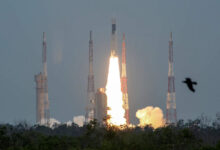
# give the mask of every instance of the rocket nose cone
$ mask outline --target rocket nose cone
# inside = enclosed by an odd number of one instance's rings
[[[116,22],[115,18],[113,19],[112,20],[112,34],[115,34],[116,30]]]

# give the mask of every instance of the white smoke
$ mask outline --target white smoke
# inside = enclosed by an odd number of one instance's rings
[[[72,121],[70,120],[64,123],[68,126],[72,126],[73,123],[76,124],[80,127],[82,127],[83,126],[85,121],[85,117],[81,115],[80,116],[76,116],[72,118],[74,119]]]
[[[64,123],[69,127],[70,125],[71,127],[73,122],[70,120]]]
[[[142,109],[137,110],[136,115],[136,116],[139,120],[139,126],[142,126],[143,127],[147,125],[151,125],[154,128],[162,127],[165,123],[165,120],[163,116],[163,111],[158,107],[148,106]]]
[[[54,118],[50,118],[49,121],[49,127],[53,129],[54,128],[60,125],[62,123],[60,122]]]
[[[72,118],[74,119],[72,121],[70,120],[66,122],[62,123],[54,118],[50,118],[48,124],[47,124],[46,120],[42,120],[41,123],[38,124],[41,125],[49,127],[53,129],[57,127],[62,124],[66,124],[68,126],[72,126],[73,123],[77,124],[80,128],[81,127],[83,126],[85,121],[85,117],[81,115],[80,116],[76,116]]]
[[[81,115],[79,116],[77,116],[73,117],[73,122],[79,126],[80,127],[82,127],[83,126],[85,121],[85,117]]]

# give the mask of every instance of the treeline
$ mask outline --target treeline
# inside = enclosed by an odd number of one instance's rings
[[[137,127],[133,128],[123,127],[123,130],[113,126],[101,126],[95,121],[93,121],[89,124],[79,128],[75,123],[69,126],[65,124],[57,126],[53,129],[43,126],[29,126],[25,123],[22,123],[15,125],[4,124],[0,125],[0,150],[220,150],[220,118],[218,118],[211,124],[201,118],[194,121],[190,120],[184,123],[183,119],[179,121],[176,126],[167,126],[155,129],[149,126],[143,128]]]

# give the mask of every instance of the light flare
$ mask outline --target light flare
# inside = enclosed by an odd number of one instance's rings
[[[119,61],[118,56],[115,55],[115,53],[111,53],[111,55],[109,61],[109,66],[107,82],[106,87],[107,103],[108,109],[107,113],[110,118],[107,121],[108,124],[116,125],[117,126],[126,124],[126,119],[124,118],[125,114],[125,111],[123,107],[122,93],[121,88],[120,74],[119,67]]]

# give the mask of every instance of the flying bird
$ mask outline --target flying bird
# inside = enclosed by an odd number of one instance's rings
[[[184,79],[186,80],[181,82],[186,83],[190,91],[191,90],[193,92],[195,92],[195,90],[193,86],[193,85],[197,85],[197,82],[191,80],[191,78],[186,78]]]

